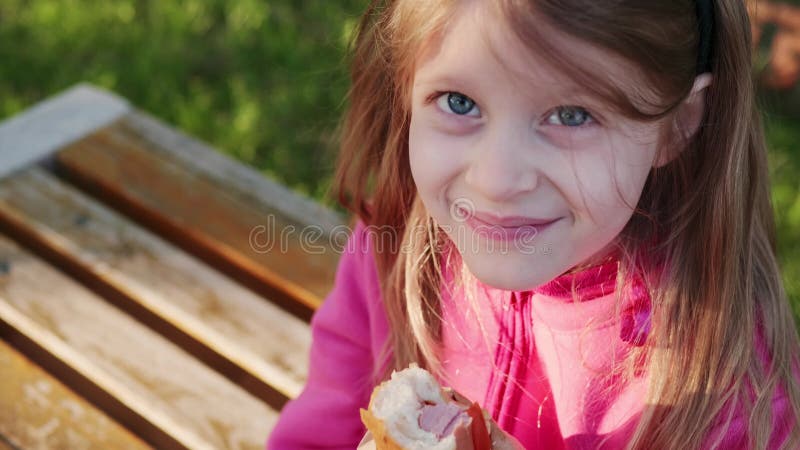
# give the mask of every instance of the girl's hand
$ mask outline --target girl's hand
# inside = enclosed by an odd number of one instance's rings
[[[524,450],[524,447],[512,436],[501,429],[494,421],[490,419],[486,419],[491,443],[488,448],[486,443],[482,445],[476,442],[469,441],[461,443],[457,440],[457,445],[456,450]]]
[[[491,443],[491,447],[487,450],[525,450],[518,440],[500,428],[496,422],[489,417],[488,413],[484,412],[484,418]],[[448,388],[444,390],[450,393],[453,399],[459,403],[465,405],[469,405],[473,403],[461,394]],[[484,450],[475,446],[466,445],[458,446],[456,450]],[[479,446],[480,444],[473,442]]]
[[[493,420],[489,419],[491,426],[490,433],[492,444],[492,450],[524,450],[524,448],[517,439],[503,431]]]

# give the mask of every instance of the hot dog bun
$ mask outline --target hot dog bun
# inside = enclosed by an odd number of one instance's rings
[[[450,389],[443,389],[429,372],[413,364],[409,368],[392,374],[391,379],[376,387],[372,394],[368,410],[361,409],[361,419],[373,436],[377,450],[491,450],[492,446],[489,430],[492,430],[492,422],[487,413],[476,404],[470,402]]]

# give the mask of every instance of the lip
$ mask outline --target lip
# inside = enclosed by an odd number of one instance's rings
[[[489,226],[494,226],[508,228],[516,228],[524,226],[543,226],[558,220],[558,218],[552,219],[545,219],[522,216],[498,216],[490,213],[480,212],[474,212],[472,215],[475,219]]]
[[[477,234],[496,241],[511,241],[522,240],[529,241],[541,232],[560,219],[541,219],[522,216],[511,216],[499,217],[492,214],[482,213],[476,213],[468,216],[465,221],[468,226],[474,230]]]

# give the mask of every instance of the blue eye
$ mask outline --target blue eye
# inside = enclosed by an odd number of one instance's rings
[[[548,118],[546,123],[557,125],[562,125],[570,127],[578,127],[593,120],[592,116],[584,108],[576,106],[559,106]]]
[[[455,114],[460,115],[479,116],[479,110],[473,100],[462,94],[455,92],[450,92],[440,96],[437,100],[437,105],[444,111],[449,111]]]

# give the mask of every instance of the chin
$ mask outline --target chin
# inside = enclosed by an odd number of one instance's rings
[[[500,256],[503,260],[498,260],[477,255],[473,258],[468,257],[464,258],[464,262],[472,275],[485,285],[497,289],[513,291],[523,291],[533,289],[555,278],[561,272],[552,272],[553,266],[547,268],[551,270],[540,271],[531,269],[538,258],[516,258],[509,254]]]

